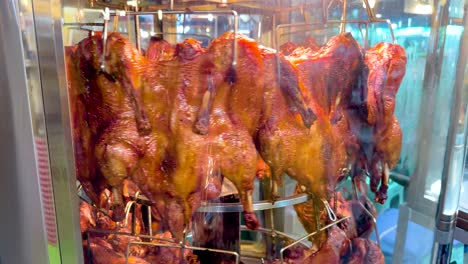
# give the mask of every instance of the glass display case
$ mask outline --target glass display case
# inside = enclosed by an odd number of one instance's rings
[[[0,70],[0,79],[4,84],[0,105],[5,143],[0,153],[4,174],[0,185],[1,207],[6,212],[0,243],[0,263],[374,263],[466,263],[468,219],[467,177],[464,171],[466,146],[467,74],[466,0],[379,0],[273,0],[244,1],[240,0],[7,0],[0,4],[0,56],[5,63]]]

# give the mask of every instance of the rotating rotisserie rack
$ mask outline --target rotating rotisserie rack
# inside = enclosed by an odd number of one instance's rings
[[[141,241],[133,241],[128,244],[126,250],[126,264],[130,256],[130,246],[137,245],[148,247],[164,247],[177,248],[181,250],[180,259],[181,263],[185,261],[182,254],[184,250],[199,250],[226,254],[234,256],[237,264],[243,256],[241,252],[186,245],[191,236],[191,232],[185,232],[182,241],[162,238],[154,235],[151,228],[152,218],[151,213],[147,213],[148,230],[147,234],[137,234],[136,229],[136,216],[135,212],[137,203],[144,206],[151,212],[151,204],[145,197],[137,193],[126,205],[125,225],[131,220],[131,232],[121,232],[108,230],[90,229],[86,231],[88,250],[86,254],[90,255],[89,239],[92,234],[99,234],[119,236],[126,236],[141,239]],[[233,29],[234,33],[238,33],[238,13],[233,10],[198,10],[194,11],[180,10],[173,10],[175,1],[168,1],[169,10],[152,10],[146,6],[139,7],[137,1],[127,1],[122,5],[99,0],[91,0],[93,6],[101,6],[106,7],[102,13],[105,23],[69,23],[64,25],[81,30],[93,31],[86,26],[96,27],[102,27],[104,46],[106,42],[109,23],[113,17],[115,24],[121,16],[132,16],[136,18],[141,15],[153,15],[162,21],[164,15],[185,15],[204,14],[225,15],[232,16],[234,20]],[[301,194],[278,199],[274,201],[268,200],[256,201],[253,206],[254,211],[267,211],[271,228],[260,228],[254,231],[265,234],[272,238],[281,238],[292,242],[284,246],[277,246],[275,257],[280,259],[281,263],[284,263],[284,252],[295,245],[304,244],[309,238],[338,224],[350,217],[337,218],[335,212],[337,207],[329,205],[327,201],[323,200],[330,222],[327,226],[320,226],[318,212],[314,216],[317,224],[317,230],[297,239],[290,235],[275,229],[273,210],[302,203],[314,198],[306,194]],[[328,20],[328,9],[333,2],[332,0],[325,10],[321,21],[308,22],[300,23],[276,25],[274,36],[275,45],[279,56],[280,39],[282,35],[290,35],[314,30],[314,26],[340,25],[340,33],[344,32],[346,24],[357,24],[364,40],[364,49],[368,47],[368,35],[369,25],[373,23],[386,23],[389,27],[392,41],[395,41],[390,21],[383,19],[376,19],[367,0],[363,0],[368,14],[368,20],[346,20],[346,0],[343,0],[343,12],[341,20]],[[217,213],[242,212],[242,205],[238,203],[212,203],[204,202],[197,212],[213,212]],[[358,192],[353,180],[353,198],[373,220],[377,243],[381,247],[375,218],[358,198]],[[136,47],[140,49],[140,40],[138,19],[135,19],[135,25]],[[234,53],[233,51],[232,65],[235,69],[237,60],[236,49],[237,42],[233,41]],[[82,200],[92,204],[82,193],[80,186],[78,194]],[[292,9],[270,8],[274,12],[288,12]],[[233,1],[240,6],[248,4],[249,1]],[[222,5],[225,1],[203,1]],[[187,1],[176,1],[189,5],[196,1]],[[156,34],[182,34],[170,32],[156,32]],[[96,208],[101,212],[108,216],[107,210]],[[294,9],[306,8],[307,6],[294,7]],[[241,226],[241,230],[248,230],[245,226]],[[101,66],[105,70],[104,59]],[[108,7],[117,9],[112,12]],[[281,32],[286,29],[290,30],[285,33]],[[139,11],[143,8],[149,11]],[[360,30],[365,28],[365,34]],[[132,218],[128,219],[131,212]]]
[[[161,247],[176,248],[180,249],[180,263],[186,263],[183,254],[184,250],[195,250],[226,254],[234,256],[236,264],[240,263],[241,257],[247,257],[251,258],[256,256],[244,255],[240,252],[211,248],[186,245],[192,236],[191,232],[184,231],[184,235],[182,241],[177,241],[170,239],[163,238],[153,235],[151,227],[152,220],[151,209],[151,203],[142,195],[137,192],[131,201],[127,202],[125,210],[125,219],[123,223],[126,227],[131,220],[131,232],[122,232],[109,230],[91,229],[86,230],[87,250],[88,259],[91,260],[90,237],[94,234],[133,237],[142,241],[132,241],[127,244],[125,255],[126,263],[129,263],[130,249],[132,245],[137,245],[147,247]],[[335,225],[350,218],[349,216],[338,219],[335,213],[336,209],[336,204],[332,207],[326,200],[322,200],[325,206],[330,223],[324,226],[320,226],[319,215],[316,210],[314,215],[317,228],[314,232],[305,235],[297,239],[291,235],[275,229],[273,210],[302,203],[315,198],[306,194],[300,194],[278,199],[274,201],[270,200],[264,200],[258,201],[253,204],[254,211],[269,211],[269,214],[272,228],[263,228],[261,227],[256,230],[249,230],[246,226],[241,226],[240,230],[261,233],[270,237],[273,242],[277,238],[287,241],[294,241],[284,246],[276,245],[277,252],[272,256],[264,256],[266,257],[279,259],[284,264],[284,254],[286,250],[296,245],[301,244],[308,246],[305,242],[311,237],[330,228]],[[211,212],[217,213],[240,212],[244,211],[240,203],[221,203],[203,202],[197,212],[202,212],[206,213]],[[136,216],[135,212],[137,204],[147,207],[148,234],[138,234],[136,231]],[[358,190],[353,180],[353,200],[357,202],[368,216],[372,218],[378,246],[380,247],[379,235],[376,223],[376,219],[373,215],[357,197],[359,197]],[[78,191],[79,198],[88,203],[94,207],[100,212],[110,218],[109,212],[104,209],[96,207],[83,193],[81,186],[79,184]],[[129,220],[130,212],[132,217]]]

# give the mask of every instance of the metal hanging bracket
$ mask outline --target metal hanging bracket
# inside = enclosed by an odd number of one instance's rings
[[[107,39],[108,27],[108,23],[110,19],[110,11],[108,7],[106,7],[101,13],[103,17],[104,21],[103,32],[102,36],[103,44],[102,52],[101,57],[101,70],[104,71],[106,70],[105,60],[105,56],[107,51]]]

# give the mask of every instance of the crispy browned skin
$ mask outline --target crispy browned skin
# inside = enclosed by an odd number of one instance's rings
[[[319,251],[305,259],[303,263],[328,263],[333,264],[340,263],[340,260],[345,256],[348,251],[350,245],[350,241],[347,237],[345,233],[339,228],[333,225],[328,231],[328,238],[325,244],[321,247]]]
[[[402,135],[398,121],[394,115],[395,103],[395,97],[404,76],[406,68],[406,57],[404,49],[396,44],[380,43],[366,51],[365,57],[365,64],[368,68],[367,85],[367,99],[366,106],[367,114],[366,119],[367,123],[372,129],[371,157],[367,158],[370,162],[369,166],[371,170],[371,190],[376,193],[376,201],[383,203],[387,197],[388,171],[396,166],[399,159],[401,149]],[[380,181],[380,186],[378,190],[377,189]]]
[[[306,202],[299,204],[294,205],[294,208],[297,214],[299,220],[308,234],[316,231],[320,228],[325,226],[329,222],[324,205],[321,201],[311,199]],[[320,249],[325,242],[326,242],[328,235],[326,231],[322,231],[311,237],[310,236],[310,240],[313,244],[312,246],[316,249]],[[305,192],[298,186],[296,186],[295,194],[299,194]]]
[[[149,44],[146,51],[146,57],[150,60],[159,61],[170,60],[174,57],[175,49],[171,44],[164,40],[156,37],[151,37]]]
[[[346,200],[342,197],[339,191],[336,196],[337,198],[337,203],[336,214],[339,219],[346,217],[350,217],[350,218],[339,223],[338,225],[346,234],[349,239],[353,239],[357,237],[368,238],[371,233],[373,232],[374,228],[372,217],[367,214],[359,203],[359,202],[375,217],[377,216],[375,207],[371,201],[364,195],[360,195],[358,200]],[[333,207],[334,201],[333,199],[329,202]]]
[[[93,203],[97,204],[99,200],[98,194],[103,190],[103,179],[96,170],[96,166],[94,156],[94,138],[88,124],[88,116],[86,108],[86,103],[88,99],[87,91],[78,69],[76,52],[77,46],[65,47],[65,55],[67,82],[70,106],[70,116],[72,128],[72,138],[74,146],[74,151],[76,174],[77,179],[82,185],[84,190]]]
[[[282,54],[286,56],[289,55],[300,46],[290,41],[288,41],[280,46],[280,50]]]
[[[332,159],[328,168],[330,173],[334,174],[339,179],[345,175],[350,159],[349,154],[356,151],[357,145],[355,136],[351,131],[350,126],[355,120],[348,114],[349,110],[352,105],[353,91],[357,88],[356,83],[363,64],[359,45],[353,37],[348,33],[344,33],[331,38],[324,46],[316,50],[310,49],[305,51],[301,54],[297,53],[293,56],[288,58],[295,64],[297,69],[299,78],[299,83],[308,104],[317,115],[319,119],[331,126],[331,132],[329,136],[330,150],[333,154]]]
[[[291,177],[295,179],[307,188],[308,192],[312,193],[318,197],[327,197],[328,193],[327,184],[330,179],[326,169],[328,162],[331,158],[331,153],[327,148],[330,144],[328,140],[331,129],[326,123],[320,120],[316,120],[309,129],[304,126],[301,119],[287,101],[285,94],[285,90],[280,88],[281,83],[278,83],[276,72],[276,56],[273,50],[263,49],[263,54],[265,65],[265,82],[270,84],[267,93],[270,97],[268,111],[270,112],[264,125],[259,131],[258,138],[261,155],[270,167],[273,180],[280,184],[283,173],[287,173]],[[273,189],[275,194],[276,188]]]
[[[288,120],[287,107],[282,107],[284,99],[280,96],[272,98],[274,106],[271,119],[266,128],[263,137],[262,148],[274,146],[275,151],[271,150],[265,154],[276,152],[275,157],[264,157],[267,162],[275,161],[276,165],[269,164],[272,169],[272,175],[286,173],[297,180],[300,184],[305,186],[307,191],[312,193],[319,199],[323,198],[328,199],[333,192],[337,182],[344,176],[349,160],[347,151],[352,138],[349,128],[348,119],[345,113],[349,105],[350,96],[362,62],[359,46],[350,34],[343,34],[333,38],[324,46],[317,51],[305,50],[288,58],[295,66],[298,78],[298,85],[305,96],[305,102],[317,115],[317,119],[309,131],[291,127],[294,122]],[[286,154],[280,156],[283,148]]]
[[[161,163],[162,157],[160,149],[163,149],[166,141],[163,133],[157,133],[159,126],[151,126],[147,113],[143,108],[141,95],[144,82],[143,73],[145,69],[146,59],[138,53],[130,41],[124,38],[119,33],[113,33],[108,36],[107,43],[107,55],[105,59],[106,70],[100,71],[102,48],[102,40],[99,34],[85,39],[78,44],[76,55],[79,59],[77,68],[81,74],[83,85],[87,90],[87,99],[86,104],[87,120],[94,142],[93,158],[96,162],[98,170],[112,190],[115,197],[114,220],[121,220],[123,216],[122,184],[124,179],[136,173],[141,174],[147,171],[152,174],[158,173],[159,166],[154,164]]]
[[[335,124],[341,115],[339,109],[347,106],[352,97],[352,89],[357,79],[358,73],[361,69],[362,60],[359,45],[350,33],[344,33],[333,37],[323,46],[314,52],[305,52],[296,55],[289,58],[297,69],[299,84],[307,102],[317,116],[329,117]]]
[[[90,248],[92,256],[92,264],[103,264],[112,263],[121,264],[125,264],[126,262],[125,254],[120,252],[116,251],[109,242],[102,238],[90,238]],[[128,263],[141,264],[145,264],[150,263],[140,258],[131,256],[128,260]]]
[[[381,264],[385,263],[384,255],[376,243],[367,239],[358,238],[352,240],[352,250],[347,258],[345,258],[344,263],[355,264]]]
[[[169,98],[173,98],[170,108],[169,133],[171,137],[171,141],[165,161],[168,175],[166,192],[164,197],[165,203],[162,215],[166,215],[169,227],[176,238],[180,239],[193,214],[200,205],[203,190],[208,176],[218,173],[231,180],[237,186],[245,211],[246,225],[255,229],[258,225],[252,209],[252,195],[253,183],[256,173],[257,155],[256,150],[248,130],[243,124],[247,124],[250,120],[246,119],[235,122],[230,103],[231,98],[236,98],[230,83],[224,79],[231,65],[212,59],[220,48],[230,49],[232,42],[220,38],[218,42],[214,42],[206,53],[197,41],[189,39],[177,45],[176,50],[176,55],[173,60],[161,62],[153,69],[154,78],[161,87],[167,87]],[[204,133],[194,133],[194,127],[201,114],[203,119],[204,106],[209,117]],[[209,96],[211,101],[208,108],[203,102],[207,88],[213,93]],[[244,61],[253,60],[246,54],[240,53],[239,64],[248,64]],[[251,41],[239,41],[239,46],[252,45]],[[216,89],[208,87],[217,84]]]

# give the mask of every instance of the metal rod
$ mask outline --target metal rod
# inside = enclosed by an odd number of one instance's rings
[[[134,16],[135,30],[136,46],[139,53],[141,53],[141,47],[140,32],[139,15],[137,14]],[[139,9],[138,4],[138,0],[136,0],[134,1],[135,5],[135,12],[138,13]]]
[[[460,53],[457,64],[456,73],[456,78],[452,93],[452,103],[450,111],[450,117],[441,182],[441,188],[437,206],[436,219],[436,230],[434,242],[434,250],[432,256],[432,263],[449,263],[451,258],[453,239],[453,233],[456,223],[459,200],[460,190],[463,180],[463,169],[465,160],[466,122],[466,93],[464,83],[468,49],[467,47],[468,35],[467,31],[468,22],[466,4],[465,6],[464,19],[465,29],[460,44]],[[440,16],[440,31],[446,31],[445,27],[448,25],[450,0],[446,2],[440,1],[437,6],[437,11]],[[458,123],[463,120],[461,124]]]
[[[148,205],[147,207],[148,213],[148,232],[149,236],[152,236],[152,213],[151,206]]]
[[[345,32],[346,23],[347,7],[347,0],[343,0],[343,6],[342,19],[341,17],[342,22],[340,26],[340,34]]]
[[[88,229],[85,233],[89,233],[104,234],[108,235],[112,234],[112,235],[131,236],[141,238],[149,239],[154,240],[158,240],[168,242],[177,243],[176,241],[171,239],[161,238],[155,236],[151,236],[139,234],[132,234],[128,232],[121,232],[109,230],[92,229]]]
[[[100,27],[104,26],[104,23],[63,23],[63,26],[100,26]]]
[[[272,234],[270,233],[274,231],[273,230],[266,228],[264,228],[260,227],[255,230],[252,230],[243,225],[240,226],[241,231],[256,232],[257,232],[268,234]],[[296,240],[297,239],[283,232],[276,230],[274,230],[275,234],[279,237],[281,237],[292,240]],[[301,243],[305,246],[309,246],[304,242],[302,241]]]
[[[183,231],[183,238],[181,242],[179,243],[181,246],[180,258],[179,260],[180,264],[184,264],[183,261],[184,248],[185,248],[187,237],[187,232],[186,227]]]
[[[298,195],[295,195],[285,198],[277,200],[273,203],[268,200],[258,201],[253,204],[253,211],[267,210],[275,208],[280,208],[292,205],[301,203],[306,202],[309,198],[307,194],[302,194]],[[204,202],[197,212],[242,212],[244,207],[239,203],[208,203]]]
[[[192,15],[203,14],[227,14],[235,16],[237,16],[237,12],[233,10],[197,10],[193,11],[181,10],[157,10],[153,11],[136,11],[138,12],[132,11],[110,11],[110,16],[124,16],[145,15],[157,15],[158,13],[167,14],[188,14]]]
[[[337,217],[335,213],[331,207],[330,206],[327,200],[326,199],[322,199],[323,204],[324,203],[326,211],[327,211],[327,214],[329,218],[332,222],[337,220]]]
[[[170,14],[174,15],[181,14],[187,15],[188,14],[192,15],[203,14],[228,14],[234,16],[234,28],[233,53],[232,66],[234,70],[237,65],[237,47],[238,49],[237,37],[239,20],[238,13],[234,10],[203,10],[197,11],[175,10],[158,10],[154,11],[110,11],[109,16],[134,16],[145,15],[166,14]],[[138,31],[137,39],[139,40],[139,33]]]
[[[374,19],[373,21],[363,20],[345,20],[347,21],[339,20],[329,20],[325,23],[318,21],[307,23],[299,23],[281,24],[276,27],[277,33],[281,28],[298,27],[304,27],[317,25],[322,26],[329,24],[344,24],[342,23],[351,24],[366,25],[366,42],[368,42],[368,24],[377,23],[385,23],[389,27],[390,35],[392,40],[392,44],[396,42],[393,29],[389,20],[385,19]],[[287,32],[279,34],[282,35],[280,36],[294,34],[302,32],[315,30],[310,28],[308,29],[300,30]]]
[[[371,8],[368,0],[363,0],[364,3],[366,7],[366,12],[367,10],[368,17],[370,21],[373,21],[375,18],[372,8]]]
[[[354,192],[353,200],[354,198],[356,202],[357,201],[360,206],[365,212],[369,216],[370,216],[373,222],[374,227],[374,231],[376,235],[376,241],[379,247],[380,248],[381,248],[380,239],[377,224],[377,220],[374,216],[365,206],[360,200],[358,195],[359,195],[355,182],[354,178],[352,181],[353,194]]]
[[[312,236],[316,235],[316,234],[325,230],[345,220],[350,218],[350,216],[346,216],[348,217],[344,217],[317,230],[309,234],[304,236],[292,243],[284,247],[280,250],[280,257],[281,263],[284,263],[284,256],[283,258],[284,252],[285,250],[293,246],[298,244]]]
[[[104,21],[103,32],[102,39],[103,43],[103,47],[101,57],[101,70],[104,71],[106,70],[105,61],[105,55],[107,47],[107,39],[108,23],[108,19],[105,18]]]

